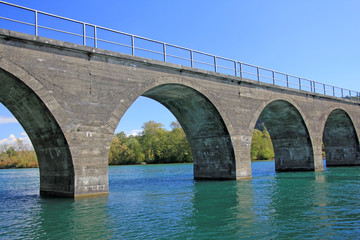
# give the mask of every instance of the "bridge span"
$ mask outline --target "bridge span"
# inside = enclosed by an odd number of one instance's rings
[[[327,166],[343,166],[360,165],[359,146],[359,115],[360,93],[217,56],[137,36],[0,1],[0,23],[13,30],[20,26],[20,32],[34,29],[31,35],[8,30],[0,29],[0,100],[16,117],[30,137],[38,158],[40,170],[40,193],[46,195],[77,197],[98,194],[106,194],[108,190],[108,157],[110,145],[115,129],[124,113],[139,96],[145,96],[160,102],[172,112],[183,127],[191,147],[194,160],[194,179],[238,179],[251,177],[250,148],[254,126],[259,118],[264,122],[271,136],[275,153],[275,170],[280,171],[323,171],[322,142],[325,148]],[[34,14],[34,21],[26,22],[21,16]],[[48,38],[59,34],[65,42]],[[65,30],[62,25],[74,27]],[[122,53],[111,51],[121,49]]]
[[[275,167],[277,171],[320,171],[324,169],[322,155],[322,143],[324,143],[326,155],[326,165],[331,166],[343,166],[360,165],[359,143],[360,113],[358,98],[340,98],[302,90],[294,89],[204,70],[129,55],[31,35],[0,29],[0,101],[13,113],[30,137],[38,158],[40,169],[40,194],[74,197],[108,193],[108,157],[110,145],[115,129],[124,113],[139,96],[145,96],[160,102],[172,112],[183,127],[191,147],[194,160],[194,179],[239,179],[251,177],[251,167],[250,150],[253,130],[258,119],[262,119],[269,131],[275,151]]]

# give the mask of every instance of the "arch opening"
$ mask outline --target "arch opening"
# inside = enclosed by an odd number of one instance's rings
[[[326,166],[343,166],[360,165],[360,153],[359,142],[355,128],[353,123],[351,119],[347,113],[343,110],[339,109],[335,109],[330,113],[328,117],[324,128],[323,137],[324,151],[325,149]]]
[[[116,129],[111,143],[109,157],[109,165],[124,165],[155,164],[178,163],[193,163],[190,147],[185,134],[181,126],[172,113],[168,109],[158,102],[149,98],[140,96],[132,104],[126,111]]]
[[[178,84],[165,84],[153,88],[147,91],[142,95],[158,102],[165,106],[176,118],[182,127],[190,144],[194,165],[194,179],[236,179],[236,171],[234,151],[228,130],[220,114],[213,104],[201,93],[189,87]]]
[[[38,168],[38,163],[35,151],[30,140],[25,131],[9,110],[0,102],[0,169],[23,168]]]
[[[275,171],[309,171],[314,170],[314,155],[311,140],[305,123],[299,111],[289,102],[282,100],[276,100],[267,105],[262,112],[259,118],[263,121],[270,135],[275,155]]]
[[[40,178],[40,195],[46,195],[74,197],[74,172],[72,159],[68,144],[60,127],[51,112],[33,90],[20,80],[11,74],[0,68],[0,82],[1,86],[0,93],[0,101],[14,116],[25,130],[31,141],[37,156],[39,166]]]
[[[268,130],[263,121],[259,118],[257,122],[256,123],[252,136],[251,151],[251,159],[254,160],[269,160],[274,159],[274,152],[272,143],[270,135]]]

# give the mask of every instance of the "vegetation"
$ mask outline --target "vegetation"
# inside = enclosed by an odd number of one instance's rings
[[[162,124],[152,121],[148,121],[142,127],[142,133],[136,136],[126,136],[124,132],[117,133],[112,140],[109,155],[109,165],[149,164],[162,163],[189,163],[193,161],[190,147],[185,134],[179,123],[174,121],[171,125],[171,130],[166,130]],[[0,168],[29,168],[38,167],[38,162],[34,151],[28,150],[23,146],[22,141],[18,139],[16,145],[9,147],[4,145],[0,151]],[[274,158],[273,148],[269,134],[264,124],[259,124],[253,133],[251,149],[251,160],[262,160]]]
[[[34,168],[38,167],[38,163],[35,151],[31,150],[26,150],[21,140],[17,139],[15,146],[7,147],[9,146],[2,146],[2,151],[0,151],[0,169],[11,168]]]
[[[170,131],[164,129],[162,124],[152,121],[144,123],[142,134],[138,136],[132,136],[126,137],[125,133],[121,132],[115,135],[110,148],[109,161],[109,165],[134,164],[138,164],[145,163],[149,164],[160,163],[183,163],[192,162],[192,158],[191,151],[184,132],[178,122],[173,122],[171,125],[172,130]]]
[[[265,127],[262,131],[257,129],[254,129],[252,138],[251,151],[251,159],[254,160],[263,160],[272,159],[275,157],[273,147],[269,133]]]

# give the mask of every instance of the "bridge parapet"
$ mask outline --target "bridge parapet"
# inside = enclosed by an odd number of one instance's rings
[[[353,101],[360,102],[360,92],[331,85],[292,75],[258,66],[227,58],[155,40],[96,25],[80,21],[9,3],[4,1],[0,1],[0,20],[3,26],[8,26],[8,30],[23,32],[39,36],[47,37],[95,48],[99,48],[152,59],[211,71],[234,76],[241,80],[247,79],[279,86],[335,97],[346,99]],[[23,13],[27,13],[33,14],[32,20],[22,18]],[[23,28],[26,25],[27,29]]]

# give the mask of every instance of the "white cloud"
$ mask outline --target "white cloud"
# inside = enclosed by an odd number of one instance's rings
[[[133,130],[125,132],[125,133],[127,137],[132,136],[137,136],[141,135],[142,131],[143,130],[136,129],[134,130]]]
[[[19,122],[15,119],[17,118],[11,117],[6,117],[0,116],[0,124],[14,123],[18,123]]]
[[[11,134],[8,138],[2,139],[0,141],[0,145],[12,145],[16,143],[16,139],[15,135]]]
[[[0,146],[5,147],[11,147],[18,148],[19,146],[18,140],[21,140],[22,142],[23,148],[26,150],[32,150],[33,148],[32,144],[28,136],[25,132],[20,133],[20,135],[24,137],[15,138],[17,137],[13,134],[10,134],[8,138],[2,139],[0,141]]]

